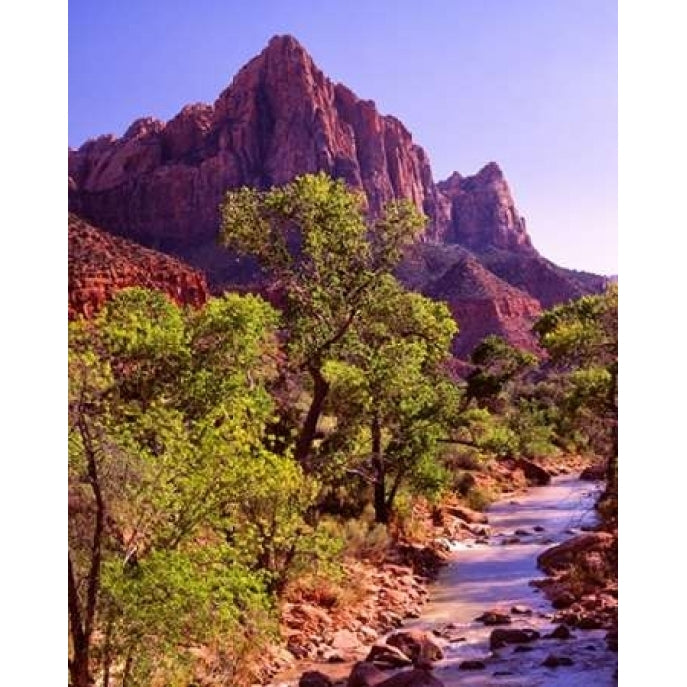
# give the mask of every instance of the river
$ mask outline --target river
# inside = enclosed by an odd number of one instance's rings
[[[455,685],[503,685],[528,687],[547,686],[574,687],[610,685],[616,684],[617,655],[606,650],[603,630],[574,630],[574,638],[566,640],[541,639],[530,644],[531,651],[523,652],[512,645],[491,653],[487,640],[493,628],[474,621],[477,616],[493,607],[509,611],[514,605],[523,605],[532,610],[532,615],[514,615],[510,628],[533,628],[543,635],[555,627],[551,621],[551,606],[540,591],[528,582],[542,576],[536,565],[537,556],[545,549],[572,536],[595,521],[594,503],[598,495],[598,486],[567,476],[554,478],[549,486],[531,488],[526,494],[494,504],[487,512],[492,532],[487,543],[465,541],[455,544],[451,560],[442,570],[432,589],[429,603],[424,607],[421,617],[404,626],[432,630],[453,623],[452,634],[462,636],[466,640],[445,644],[445,658],[435,666],[434,674],[448,687]],[[554,668],[541,667],[543,660],[551,653],[572,658],[573,665]],[[487,670],[473,671],[458,670],[458,664],[467,659],[483,660]],[[518,535],[519,542],[513,541],[517,529],[528,533]]]

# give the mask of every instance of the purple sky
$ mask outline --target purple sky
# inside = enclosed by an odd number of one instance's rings
[[[69,0],[69,145],[77,146],[90,137],[106,133],[122,134],[132,120],[145,114],[168,120],[188,102],[212,102],[242,65],[261,50],[273,34],[293,33],[328,76],[349,86],[362,98],[374,100],[381,112],[399,117],[430,156],[436,181],[456,170],[470,175],[492,159],[502,166],[535,245],[545,256],[563,266],[617,274],[617,3],[612,0],[387,0],[342,0],[323,2],[300,0],[165,0]]]

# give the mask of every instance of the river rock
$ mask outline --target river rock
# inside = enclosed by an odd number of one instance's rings
[[[475,618],[476,622],[481,622],[485,625],[489,626],[504,625],[511,624],[511,617],[506,613],[499,610],[490,610]]]
[[[563,640],[571,639],[572,635],[569,629],[566,625],[561,624],[554,629],[550,634],[545,637],[549,638]]]
[[[440,646],[432,640],[431,636],[426,632],[418,630],[403,630],[395,633],[387,638],[387,644],[398,649],[415,663],[420,660],[429,661],[436,661],[443,659],[443,652]]]
[[[375,687],[388,678],[388,676],[370,662],[359,662],[354,665],[353,669],[348,678],[347,687]]]
[[[518,604],[511,608],[511,613],[518,615],[532,615],[533,612],[531,608],[527,607],[528,606]]]
[[[609,532],[589,532],[577,536],[552,548],[548,549],[538,556],[537,563],[540,568],[549,573],[566,568],[580,555],[595,552],[606,552],[613,544],[616,538]]]
[[[576,624],[579,629],[586,630],[592,630],[601,628],[603,624],[600,619],[594,616],[590,615],[583,615]]]
[[[466,660],[461,662],[458,666],[460,670],[483,670],[487,667],[484,662],[477,660]]]
[[[491,650],[500,648],[509,644],[523,644],[528,643],[540,638],[540,633],[534,630],[528,628],[520,629],[505,629],[499,628],[492,631],[490,638],[490,646]]]
[[[581,473],[579,477],[580,480],[591,481],[603,481],[606,477],[606,466],[602,463],[596,463],[585,468]]]
[[[575,596],[571,592],[567,591],[562,591],[552,598],[551,602],[554,609],[562,609],[570,607],[575,601]]]
[[[406,667],[411,665],[413,661],[402,651],[399,648],[385,644],[376,644],[371,649],[365,661],[381,666],[393,668],[398,667]]]
[[[303,673],[298,683],[299,687],[332,687],[333,683],[329,677],[319,671],[308,671]]]
[[[573,665],[573,661],[570,657],[564,656],[558,656],[551,654],[541,664],[546,667],[553,668],[561,666],[569,666]]]
[[[488,517],[483,513],[476,511],[465,506],[457,505],[449,505],[444,507],[444,511],[450,515],[459,518],[469,524],[488,524]]]
[[[521,458],[516,463],[516,467],[520,468],[524,474],[526,479],[529,483],[541,486],[549,484],[551,480],[551,476],[549,472],[534,462]]]
[[[412,670],[399,673],[378,684],[378,687],[444,687],[444,683],[435,677],[427,670],[417,668]]]

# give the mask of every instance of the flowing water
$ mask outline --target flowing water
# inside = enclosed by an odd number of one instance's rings
[[[454,641],[437,640],[443,647],[445,659],[436,663],[432,673],[448,687],[460,686],[489,687],[604,687],[616,684],[617,654],[607,651],[604,630],[573,630],[574,637],[567,640],[547,639],[543,637],[553,629],[551,605],[538,589],[529,584],[531,580],[544,577],[536,565],[537,556],[546,549],[573,536],[596,521],[594,504],[598,497],[598,485],[571,477],[555,477],[549,486],[531,488],[526,494],[494,504],[488,511],[491,534],[487,541],[468,540],[454,543],[452,557],[431,588],[430,600],[419,618],[403,624],[405,628],[440,630],[450,624]],[[532,649],[526,653],[512,645],[491,652],[488,639],[493,629],[474,620],[489,609],[499,608],[509,612],[514,605],[528,606],[532,615],[512,615],[512,623],[507,628],[532,628],[541,633],[542,638],[526,645]],[[298,676],[304,669],[322,669],[334,679],[345,679],[353,664],[334,666],[313,665],[305,667],[300,663],[300,669],[292,669],[275,679],[273,684],[286,685],[298,684]],[[573,665],[547,669],[540,664],[551,654],[572,658]],[[487,668],[477,671],[460,670],[458,664],[467,659],[482,660]],[[512,541],[517,529],[528,533],[518,535],[518,543]]]
[[[436,665],[434,673],[448,687],[455,685],[503,685],[527,687],[544,686],[574,687],[614,685],[618,656],[605,648],[605,630],[574,630],[574,638],[566,640],[540,639],[528,645],[533,650],[520,653],[513,645],[491,652],[487,639],[493,629],[473,620],[487,609],[502,608],[508,612],[514,605],[525,605],[533,611],[531,615],[512,615],[513,623],[508,628],[532,628],[544,635],[556,626],[551,621],[551,606],[540,591],[528,583],[543,576],[536,566],[536,558],[543,550],[572,536],[595,521],[594,503],[598,495],[596,485],[569,477],[557,477],[548,486],[532,488],[525,495],[495,504],[488,512],[492,534],[487,543],[472,541],[455,543],[451,562],[443,568],[420,618],[405,626],[431,630],[452,624],[451,634],[465,639],[444,644],[445,659]],[[573,665],[547,669],[540,664],[549,654],[571,657]],[[483,660],[487,670],[473,671],[459,670],[458,665],[466,659]],[[510,543],[517,529],[528,532],[518,536],[519,542]]]

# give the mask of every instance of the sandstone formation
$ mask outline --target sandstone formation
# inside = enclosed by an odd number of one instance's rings
[[[536,340],[530,328],[542,311],[539,302],[523,291],[515,288],[497,277],[483,266],[474,255],[457,246],[445,247],[425,246],[419,248],[419,257],[414,258],[416,272],[428,275],[418,288],[427,296],[447,302],[460,328],[459,336],[454,340],[453,350],[458,357],[466,357],[483,338],[490,334],[496,334],[505,338],[515,345],[530,350],[536,350]]]
[[[379,212],[384,203],[395,198],[409,198],[432,219],[435,227],[440,226],[446,214],[432,179],[428,158],[397,118],[381,116],[372,101],[361,100],[343,85],[333,83],[319,70],[303,47],[291,36],[275,36],[262,53],[243,67],[213,105],[187,106],[167,124],[151,118],[138,119],[120,139],[108,135],[88,142],[69,154],[69,173],[75,187],[70,196],[72,209],[113,231],[159,248],[193,253],[200,244],[214,241],[218,225],[218,207],[225,189],[246,185],[261,188],[284,184],[300,174],[323,170],[365,191],[371,212]]]
[[[69,268],[68,277],[69,295],[68,306],[70,320],[78,315],[91,316],[118,290],[133,286],[140,286],[164,292],[178,303],[197,307],[205,303],[209,295],[205,279],[199,272],[168,256],[142,247],[132,242],[101,231],[70,214],[68,222],[69,228]]]
[[[188,105],[167,123],[148,117],[135,120],[121,137],[101,136],[69,152],[69,209],[102,229],[181,258],[202,271],[213,288],[264,289],[254,262],[234,257],[216,243],[219,221],[218,207],[225,190],[246,185],[261,188],[284,184],[300,174],[323,170],[365,193],[369,213],[375,216],[390,199],[408,198],[429,217],[425,234],[398,272],[408,285],[438,299],[447,300],[462,329],[453,351],[464,357],[484,335],[494,333],[508,338],[514,345],[536,348],[529,328],[543,307],[603,288],[604,278],[559,268],[536,252],[502,171],[493,161],[471,177],[455,173],[445,181],[435,184],[427,155],[397,118],[380,114],[372,101],[361,99],[348,88],[327,78],[293,36],[275,36],[259,55],[245,65],[213,104]]]

